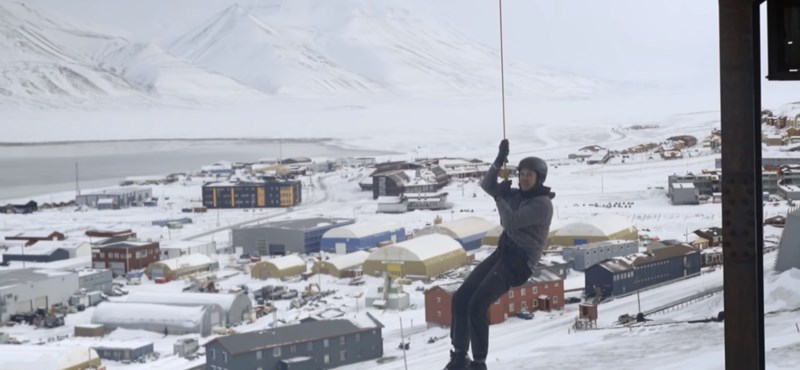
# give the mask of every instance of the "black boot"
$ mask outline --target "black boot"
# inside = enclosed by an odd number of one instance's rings
[[[469,367],[466,369],[471,370],[487,370],[487,367],[484,361],[477,362],[475,361],[471,361]]]
[[[471,362],[469,357],[466,352],[457,352],[450,350],[450,360],[443,370],[467,370]]]

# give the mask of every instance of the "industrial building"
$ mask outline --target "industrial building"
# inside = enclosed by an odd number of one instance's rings
[[[385,272],[394,277],[411,277],[430,278],[465,265],[467,261],[466,252],[458,242],[449,236],[438,234],[432,234],[413,238],[399,243],[378,249],[372,252],[363,265],[363,273],[373,276],[382,276]]]
[[[63,303],[68,303],[70,296],[79,290],[78,273],[54,270],[43,270],[28,268],[29,269],[5,270],[0,272],[0,324],[9,321],[12,315],[33,313],[36,308],[48,308],[53,305]]]
[[[357,251],[346,254],[333,256],[324,260],[315,262],[312,269],[313,273],[318,273],[327,274],[338,278],[355,277],[362,275],[362,266],[365,261],[369,257],[370,253],[365,251]]]
[[[277,207],[290,207],[302,203],[302,187],[300,181],[292,180],[271,179],[263,182],[220,182],[204,184],[202,190],[203,205],[208,208],[254,208]]]
[[[321,243],[321,250],[329,253],[344,254],[375,247],[384,242],[390,242],[395,243],[405,240],[405,229],[399,223],[392,221],[378,221],[374,222],[366,222],[348,225],[334,228],[328,231],[322,236]]]
[[[115,276],[122,276],[133,270],[144,269],[152,263],[158,261],[160,257],[159,242],[143,242],[125,241],[101,246],[96,246],[92,248],[92,267],[99,269],[110,269]]]
[[[57,231],[54,231],[47,235],[28,235],[20,234],[12,236],[6,236],[4,240],[11,241],[24,241],[26,246],[30,246],[40,241],[44,241],[51,240],[49,241],[65,240],[66,236],[62,233]]]
[[[340,319],[307,321],[303,323],[217,337],[205,344],[206,369],[328,369],[380,358],[383,356],[383,348],[382,325],[371,319],[349,320]]]
[[[285,255],[293,253],[315,253],[320,251],[321,239],[326,232],[334,228],[354,224],[354,219],[334,218],[308,218],[302,219],[279,221],[233,229],[231,239],[233,248],[241,247],[244,254],[266,256]]]
[[[162,304],[134,303],[121,302],[103,302],[94,309],[91,320],[92,324],[101,324],[110,329],[121,328],[136,330],[144,330],[169,335],[200,334],[204,336],[210,335],[212,330],[211,312],[201,305],[189,306],[177,306]]]
[[[573,269],[577,271],[584,271],[588,268],[602,261],[615,257],[621,257],[638,253],[639,249],[639,241],[613,240],[562,247],[562,258],[567,262],[571,264]]]
[[[164,241],[160,242],[159,248],[161,252],[161,259],[163,260],[175,258],[187,255],[202,254],[210,257],[216,254],[216,242],[212,241],[195,241],[181,240],[179,241]]]
[[[694,276],[700,273],[701,261],[701,254],[693,248],[683,245],[674,245],[649,252],[626,257],[618,257],[601,262],[588,268],[585,272],[585,296],[592,297],[599,295],[604,298],[630,293],[640,289],[682,278]]]
[[[214,313],[219,312],[222,313],[215,318],[212,314],[211,322],[212,326],[224,326],[236,325],[248,319],[252,307],[252,303],[246,294],[221,293],[192,293],[188,292],[178,293],[142,292],[139,292],[128,295],[126,302],[135,303],[145,303],[160,304],[174,306],[202,306]]]
[[[163,259],[152,263],[146,268],[144,273],[151,279],[163,278],[167,281],[171,281],[191,274],[215,271],[219,269],[219,262],[203,254],[193,254],[169,259]]]
[[[78,270],[79,288],[84,289],[88,292],[96,291],[100,291],[104,293],[110,293],[113,288],[113,275],[110,269],[83,269]]]
[[[693,183],[686,182],[686,183],[676,182],[670,184],[670,200],[673,205],[694,205],[699,204],[699,194],[698,190]]]
[[[92,247],[88,242],[67,240],[57,241],[43,240],[29,246],[19,246],[8,248],[3,255],[3,261],[43,262],[44,263],[57,261],[72,258],[89,256]]]
[[[140,205],[147,200],[152,199],[152,189],[144,187],[125,187],[122,188],[107,190],[85,194],[81,194],[77,196],[75,201],[77,206],[97,207],[101,200],[106,199],[110,199],[109,207],[115,209],[127,208]]]
[[[306,263],[303,259],[293,253],[292,255],[282,256],[261,261],[252,266],[251,271],[251,276],[257,279],[280,278],[299,275],[306,272],[307,268]]]
[[[457,241],[466,250],[473,250],[481,247],[483,238],[487,232],[493,229],[496,225],[480,217],[471,216],[440,224],[427,227],[415,233],[415,235],[443,234],[449,236]]]
[[[638,240],[639,237],[637,228],[625,218],[618,215],[608,214],[593,217],[583,221],[571,223],[550,232],[548,238],[548,245],[571,246],[596,242],[612,240]]]
[[[409,164],[407,163],[398,165],[405,168],[383,169],[393,167],[391,166],[377,169],[376,172],[371,175],[373,182],[371,189],[373,193],[373,199],[377,199],[382,196],[398,196],[407,193],[419,193],[436,192],[448,183],[449,177],[444,169],[438,166],[424,167],[417,164]]]

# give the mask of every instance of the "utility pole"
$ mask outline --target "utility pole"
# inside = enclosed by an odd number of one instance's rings
[[[75,176],[76,194],[78,196],[80,196],[79,180],[78,163],[79,162],[75,162]]]
[[[401,345],[403,352],[404,366],[406,370],[408,369],[407,363],[406,352],[406,346],[403,328],[402,316],[401,318],[400,316],[401,339]]]

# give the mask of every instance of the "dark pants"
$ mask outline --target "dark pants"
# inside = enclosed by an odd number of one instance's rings
[[[489,306],[504,294],[511,288],[523,284],[531,275],[531,271],[526,262],[525,256],[514,256],[509,247],[505,247],[501,236],[500,247],[472,271],[454,294],[452,302],[452,321],[450,337],[455,351],[467,352],[472,344],[473,360],[485,360],[488,352],[488,345],[489,327],[488,312]]]

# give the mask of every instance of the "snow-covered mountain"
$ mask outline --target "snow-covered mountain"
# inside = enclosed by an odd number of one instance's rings
[[[0,102],[7,104],[40,106],[91,105],[100,102],[132,102],[152,104],[164,96],[176,101],[189,101],[210,93],[222,96],[239,95],[261,95],[258,92],[243,86],[229,78],[209,72],[171,56],[154,44],[135,43],[122,38],[77,28],[58,18],[20,2],[8,1],[0,3],[0,49],[4,50],[0,55]]]
[[[168,49],[177,56],[227,75],[270,94],[318,94],[391,92],[412,95],[497,95],[500,88],[500,60],[498,52],[476,42],[442,21],[415,8],[410,10],[403,7],[403,3],[392,1],[349,0],[336,2],[316,0],[266,0],[254,5],[234,4],[201,23],[173,42]],[[556,97],[587,97],[603,89],[603,84],[591,79],[546,69],[507,62],[506,69],[507,87],[510,94]]]

